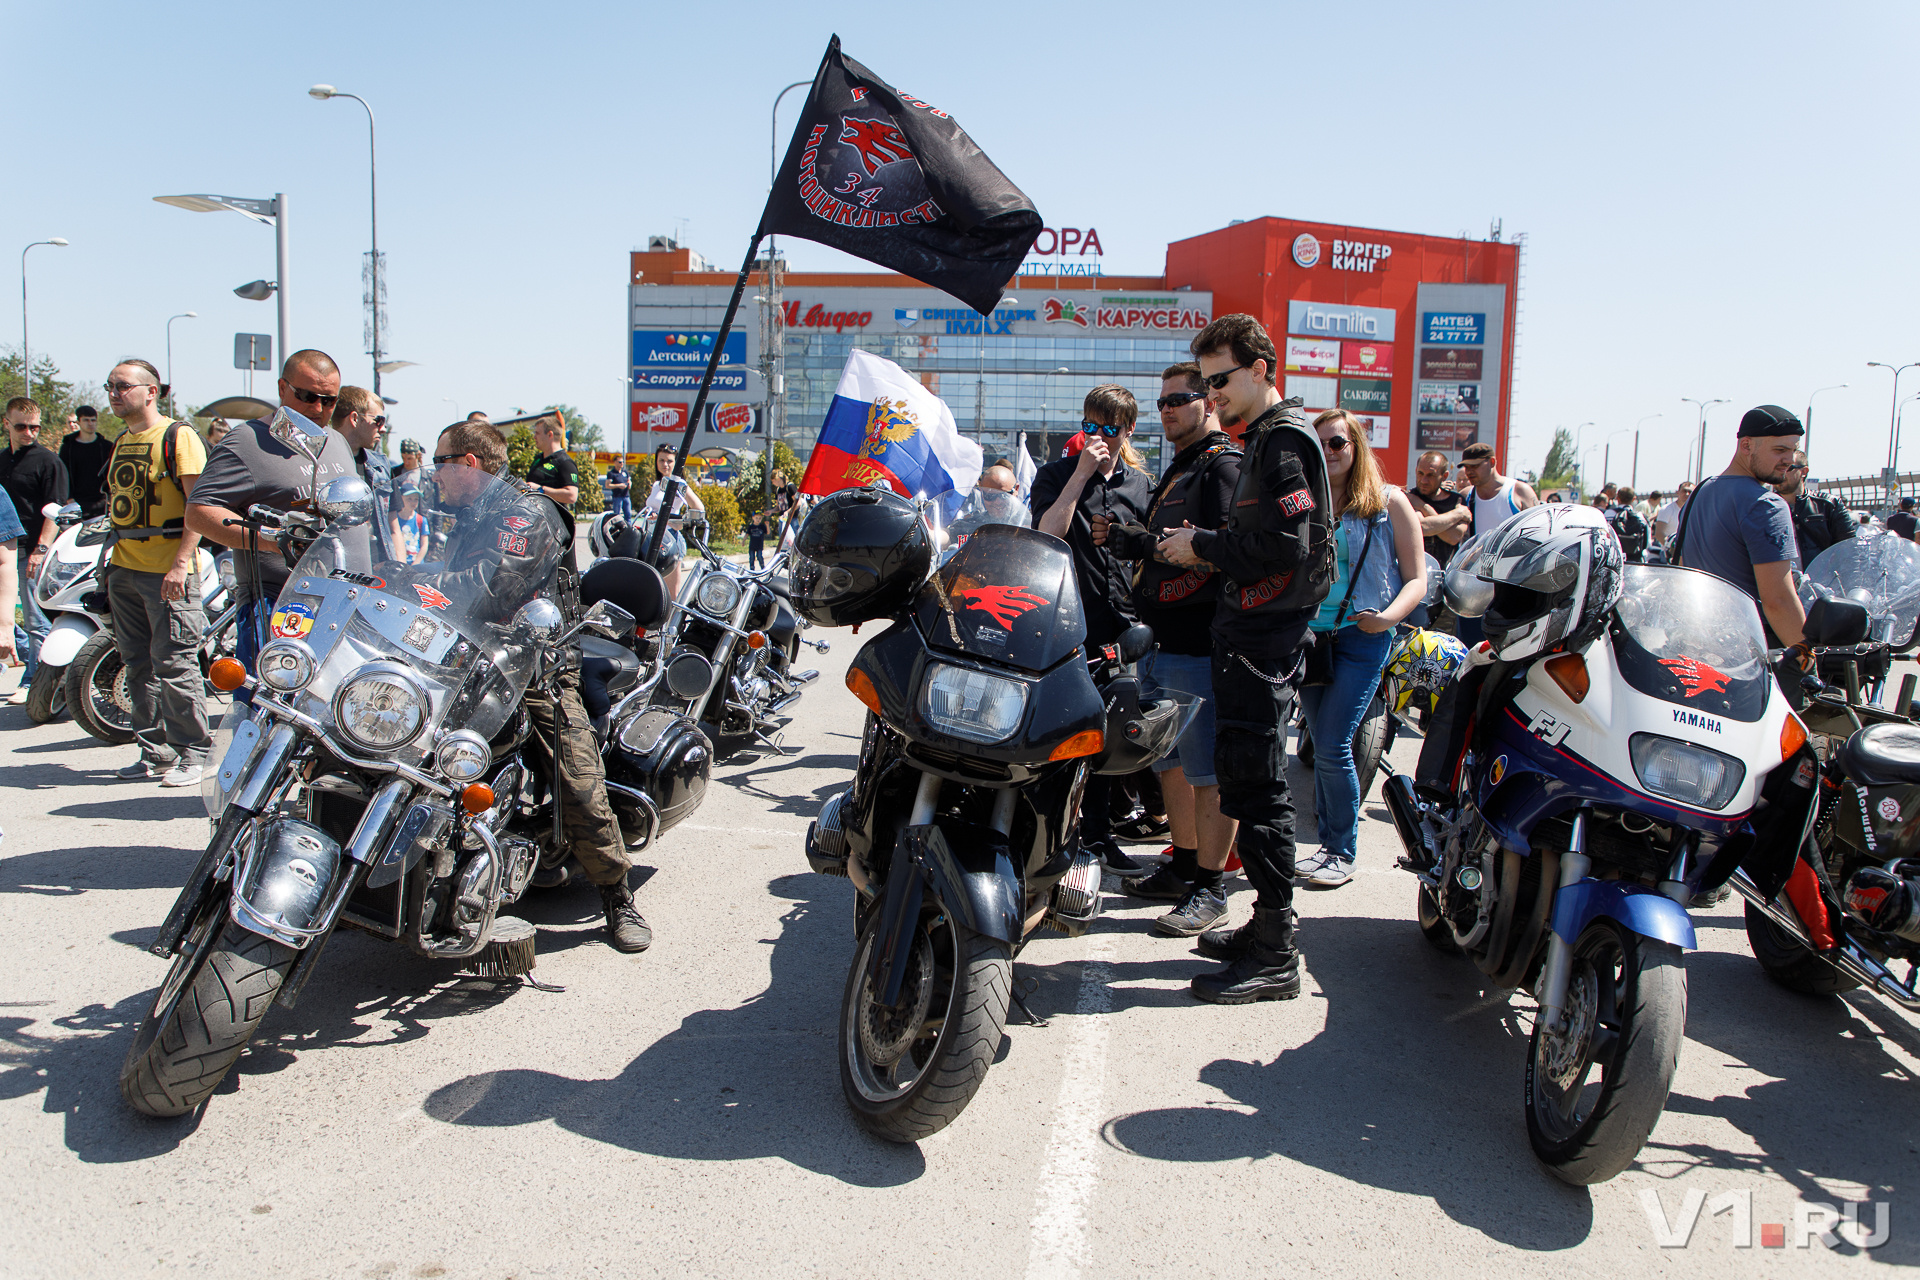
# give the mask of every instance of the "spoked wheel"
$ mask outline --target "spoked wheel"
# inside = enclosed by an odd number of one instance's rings
[[[1573,945],[1566,1025],[1553,1035],[1537,1017],[1526,1069],[1526,1119],[1530,1142],[1537,1157],[1559,1178],[1574,1185],[1589,1185],[1614,1177],[1633,1161],[1661,1114],[1683,1041],[1687,1001],[1686,975],[1679,947],[1635,934],[1608,918],[1591,922]]]
[[[128,678],[110,631],[100,630],[87,640],[66,669],[65,683],[67,704],[77,723],[90,735],[111,745],[125,745],[134,739]]]
[[[1011,991],[1011,951],[1003,942],[958,931],[945,913],[923,919],[902,962],[905,966],[898,1004],[884,1006],[868,978],[869,959],[878,942],[880,912],[872,911],[864,926],[843,998],[839,1029],[842,1089],[860,1125],[878,1137],[898,1143],[912,1143],[942,1130],[962,1112],[977,1090],[1000,1044]]]

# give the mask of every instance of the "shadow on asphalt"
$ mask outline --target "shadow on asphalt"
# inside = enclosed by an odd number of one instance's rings
[[[1593,1207],[1588,1192],[1559,1183],[1537,1165],[1529,1148],[1519,1101],[1528,1033],[1514,1004],[1487,989],[1471,964],[1435,953],[1411,922],[1323,916],[1306,921],[1301,934],[1309,971],[1328,1003],[1326,1029],[1270,1063],[1218,1059],[1202,1068],[1198,1077],[1236,1105],[1152,1109],[1110,1119],[1103,1132],[1111,1146],[1146,1160],[1213,1162],[1281,1156],[1366,1185],[1429,1199],[1454,1220],[1516,1248],[1551,1252],[1579,1244],[1592,1231]],[[1115,978],[1186,976],[1218,966],[1194,956],[1145,966],[1115,965]],[[1116,992],[1115,1007],[1137,1003],[1192,1003],[1186,992]]]
[[[570,1132],[625,1150],[683,1160],[738,1160],[774,1157],[855,1186],[896,1186],[918,1178],[926,1166],[918,1147],[892,1145],[869,1137],[856,1127],[840,1100],[834,1036],[850,938],[852,887],[846,881],[802,873],[772,880],[769,892],[792,901],[771,950],[771,978],[766,991],[735,1008],[700,1010],[646,1049],[614,1079],[582,1079],[540,1070],[494,1071],[468,1076],[434,1091],[423,1104],[426,1113],[449,1124],[506,1127],[552,1121]]]
[[[94,846],[81,848],[53,849],[0,858],[0,893],[14,893],[67,896],[93,890],[179,889],[203,851],[159,846]]]

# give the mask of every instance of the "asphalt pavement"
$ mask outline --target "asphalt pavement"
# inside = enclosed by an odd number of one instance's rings
[[[739,756],[719,766],[703,808],[640,857],[634,880],[656,942],[638,958],[609,950],[590,888],[533,894],[516,909],[539,926],[537,979],[564,989],[497,988],[362,934],[340,933],[294,1010],[274,1009],[237,1069],[199,1117],[157,1122],[130,1112],[117,1093],[117,1070],[166,966],[144,950],[208,833],[199,797],[112,778],[133,755],[3,706],[0,824],[0,1276],[404,1277],[1341,1275],[1805,1275],[1920,1265],[1920,1023],[1865,996],[1807,1000],[1772,987],[1749,955],[1737,905],[1699,915],[1701,950],[1689,957],[1689,1036],[1666,1112],[1634,1169],[1591,1190],[1560,1185],[1530,1157],[1520,1103],[1532,1001],[1486,989],[1472,966],[1430,949],[1412,921],[1414,890],[1380,803],[1365,804],[1357,878],[1343,889],[1300,894],[1308,979],[1302,999],[1231,1009],[1194,1003],[1185,984],[1208,963],[1148,927],[1163,906],[1126,899],[1109,879],[1105,915],[1085,938],[1040,934],[1015,965],[1040,1026],[1012,1019],[1000,1057],[962,1118],[919,1146],[890,1146],[858,1131],[841,1101],[833,1032],[853,940],[850,883],[808,872],[801,837],[822,799],[848,783],[863,710],[840,683],[856,641],[842,630],[786,736],[796,754]],[[1886,1243],[1796,1246],[1796,1202],[1890,1201]],[[1701,1207],[1687,1246],[1662,1247],[1655,1222],[1684,1221]],[[1310,836],[1311,776],[1292,773]],[[1244,919],[1252,894],[1236,879],[1233,915]],[[1754,1248],[1734,1248],[1747,1205]],[[1409,767],[1418,742],[1402,738],[1393,755]]]

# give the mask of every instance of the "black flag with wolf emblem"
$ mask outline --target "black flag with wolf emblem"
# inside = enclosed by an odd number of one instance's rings
[[[830,42],[762,218],[759,233],[794,236],[819,242],[917,279],[990,314],[1043,226],[1031,200],[1000,171],[947,112],[894,88],[842,53],[837,34]]]

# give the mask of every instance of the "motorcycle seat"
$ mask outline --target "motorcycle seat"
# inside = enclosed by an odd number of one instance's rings
[[[579,636],[584,661],[597,661],[596,665],[605,673],[605,685],[609,695],[617,695],[633,688],[639,682],[640,658],[627,647],[602,637],[584,633]]]
[[[1920,784],[1920,726],[1900,724],[1876,724],[1867,727],[1849,737],[1842,750],[1842,763],[1849,777],[1867,785]]]

